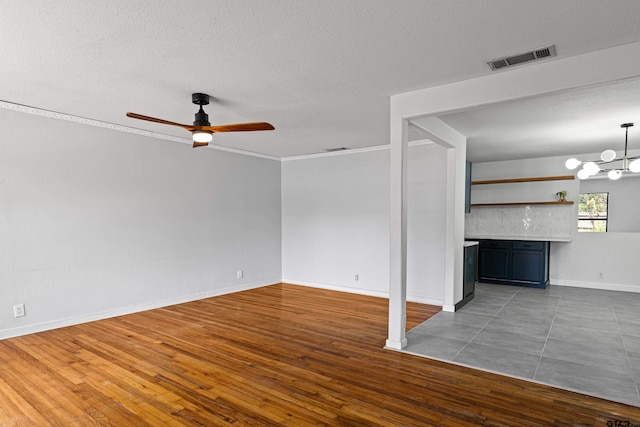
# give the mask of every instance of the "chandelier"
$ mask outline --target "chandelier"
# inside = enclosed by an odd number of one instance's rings
[[[636,173],[640,173],[640,156],[628,157],[627,153],[628,137],[628,131],[629,127],[633,127],[635,123],[624,123],[619,126],[625,129],[625,142],[624,155],[621,157],[617,157],[617,153],[614,150],[608,149],[602,152],[599,160],[583,162],[575,158],[571,158],[566,161],[565,166],[572,171],[582,164],[582,169],[577,173],[577,177],[582,180],[603,173],[607,173],[608,178],[614,180],[621,178],[623,174]],[[613,168],[609,168],[612,163],[622,162],[621,167]]]

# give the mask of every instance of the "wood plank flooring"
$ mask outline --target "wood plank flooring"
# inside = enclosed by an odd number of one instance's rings
[[[387,303],[384,299],[281,284],[41,333],[0,341],[0,426],[72,426],[99,425],[122,426],[310,425],[351,426],[447,426],[515,426],[584,425],[605,426],[614,419],[640,423],[640,409],[518,380],[383,349],[386,337]],[[414,326],[439,311],[438,307],[408,304],[408,327]]]

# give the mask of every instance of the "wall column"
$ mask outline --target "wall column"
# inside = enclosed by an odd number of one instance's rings
[[[394,117],[394,112],[392,107],[391,117],[390,166],[390,222],[389,315],[387,347],[395,349],[402,349],[408,344],[405,336],[406,324],[406,293],[407,263],[407,190],[408,121],[400,117]]]

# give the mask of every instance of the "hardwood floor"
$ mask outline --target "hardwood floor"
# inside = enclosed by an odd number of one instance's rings
[[[604,426],[613,419],[640,423],[640,409],[514,379],[383,349],[386,336],[387,300],[282,284],[1,341],[0,342],[0,426],[34,426],[109,425],[122,426],[305,425],[470,426],[474,425],[509,426],[587,425]],[[408,326],[413,327],[440,310],[436,307],[408,304]]]

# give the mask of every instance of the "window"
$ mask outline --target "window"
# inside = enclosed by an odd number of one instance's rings
[[[608,192],[602,193],[584,193],[580,194],[578,214],[578,232],[607,232],[608,210]]]

